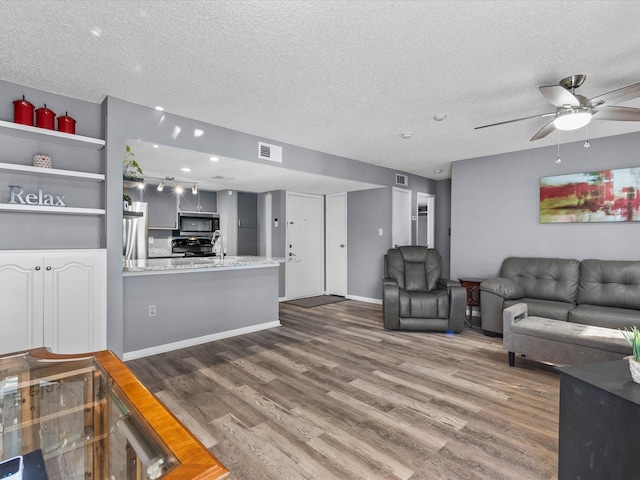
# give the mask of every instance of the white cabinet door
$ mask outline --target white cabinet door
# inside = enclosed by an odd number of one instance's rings
[[[44,345],[57,353],[80,353],[106,349],[106,255],[102,252],[75,252],[71,254],[62,253],[44,257]]]
[[[17,255],[7,252],[1,252],[0,260],[0,354],[8,353],[43,346],[43,309],[42,294],[43,284],[42,257],[30,255]]]
[[[106,349],[106,252],[101,250],[59,251],[24,251],[0,252],[0,352],[5,353],[44,346],[56,353],[81,353]]]

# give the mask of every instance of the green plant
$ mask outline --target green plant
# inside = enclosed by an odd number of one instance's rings
[[[126,152],[123,161],[124,170],[123,175],[126,178],[135,180],[138,179],[138,175],[142,175],[143,173],[142,169],[134,158],[134,154],[129,145],[126,145]]]
[[[132,200],[131,198],[128,194],[124,193],[123,194],[123,201],[126,201],[130,206],[132,202]]]
[[[640,330],[635,326],[633,326],[630,331],[626,330],[622,332],[625,337],[627,341],[633,349],[633,358],[638,361],[640,361]]]

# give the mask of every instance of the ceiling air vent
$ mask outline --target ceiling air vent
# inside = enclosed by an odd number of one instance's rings
[[[396,183],[397,185],[408,186],[408,177],[405,175],[396,173],[395,178],[396,176]]]
[[[259,142],[259,149],[258,153],[259,155],[259,159],[282,163],[282,147],[261,142]]]

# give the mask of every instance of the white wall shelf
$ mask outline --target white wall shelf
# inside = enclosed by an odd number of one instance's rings
[[[104,215],[106,210],[102,209],[69,207],[44,206],[36,205],[8,204],[0,204],[0,211],[5,211],[25,213],[40,213],[57,214],[80,215]]]
[[[101,150],[105,144],[104,140],[95,138],[72,134],[30,126],[0,120],[0,134],[37,141],[44,141],[71,147],[82,148],[93,150]]]
[[[23,174],[47,175],[52,176],[57,176],[63,178],[81,179],[101,182],[105,180],[105,174],[97,174],[77,171],[48,168],[35,167],[31,166],[7,163],[0,163],[0,170],[17,172]]]

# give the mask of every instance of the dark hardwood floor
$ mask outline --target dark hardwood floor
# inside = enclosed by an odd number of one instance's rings
[[[275,479],[401,479],[405,480],[460,479],[557,479],[559,378],[551,368],[519,357],[515,368],[510,368],[500,339],[483,336],[477,329],[450,336],[441,333],[387,332],[382,327],[381,306],[352,300],[314,308],[305,308],[280,304],[281,327],[127,362],[139,379],[226,465],[235,480]]]

